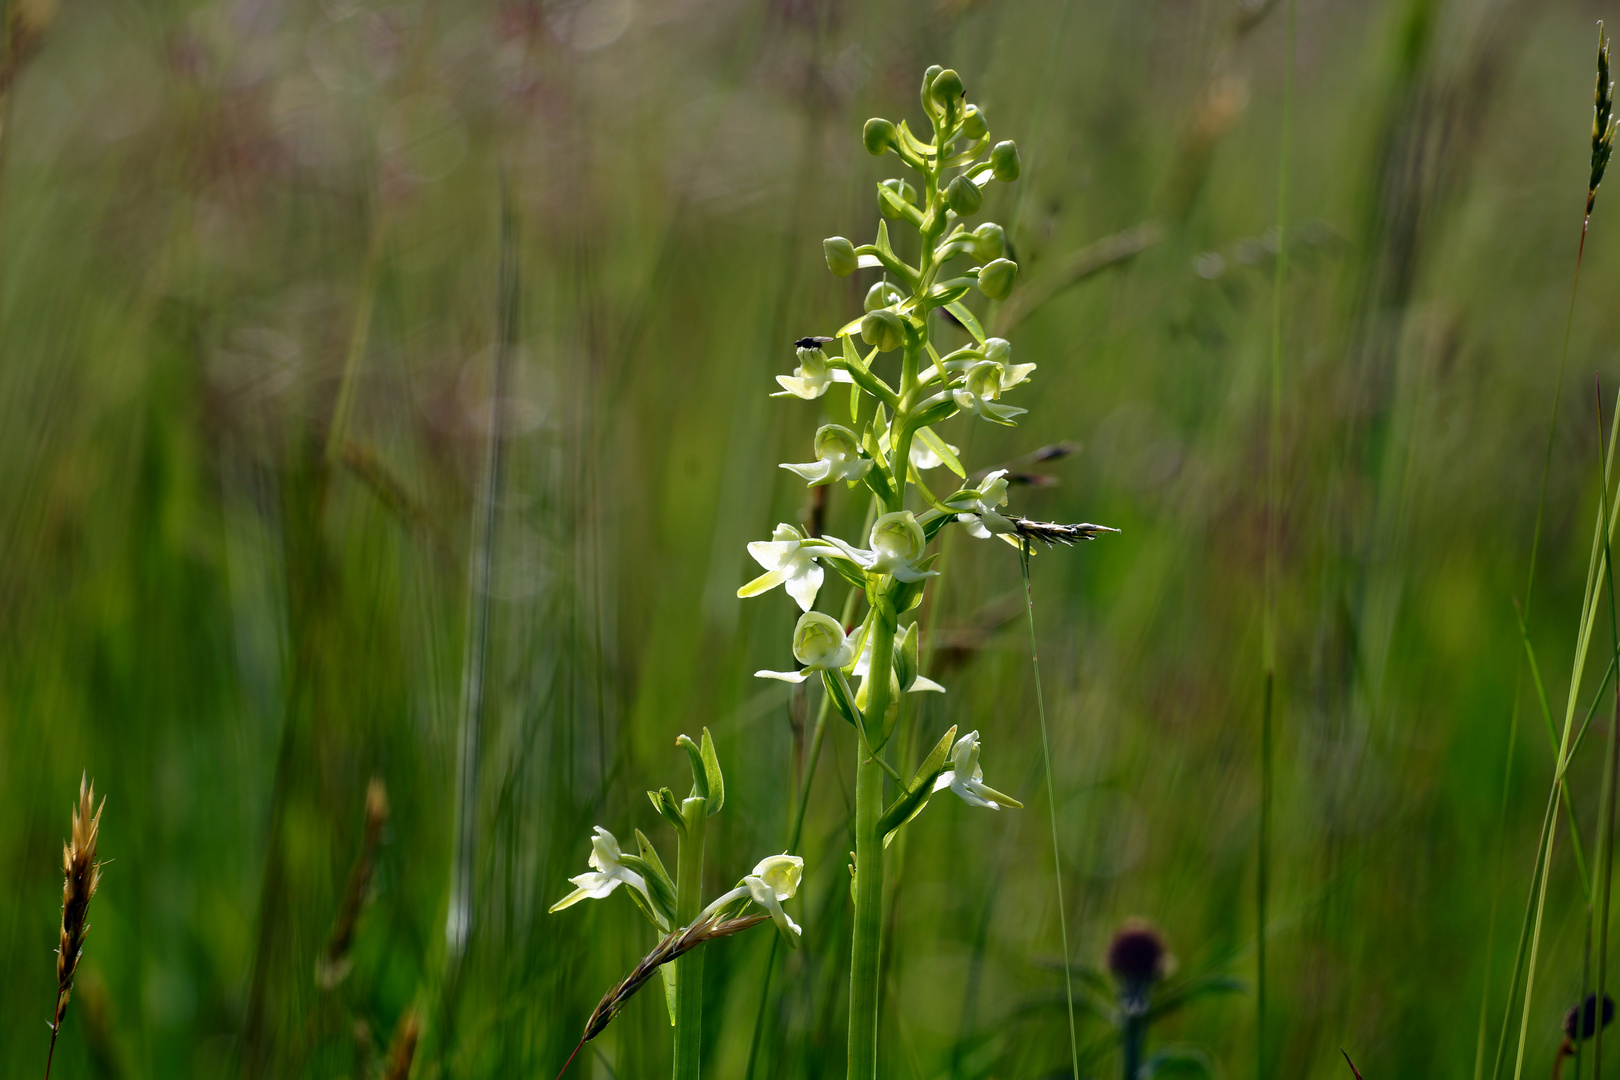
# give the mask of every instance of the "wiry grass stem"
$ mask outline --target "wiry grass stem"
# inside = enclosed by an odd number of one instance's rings
[[[1617,689],[1611,727],[1610,751],[1607,757],[1602,783],[1599,843],[1597,851],[1600,867],[1595,880],[1597,923],[1597,972],[1596,995],[1599,1015],[1594,1037],[1593,1080],[1601,1080],[1603,1032],[1605,1026],[1601,1021],[1601,1005],[1605,994],[1609,903],[1612,872],[1616,770],[1620,765],[1620,689]],[[1605,581],[1609,602],[1612,656],[1620,662],[1620,625],[1617,621],[1613,563],[1611,542],[1605,533],[1604,546]],[[1601,469],[1603,424],[1601,409],[1601,385],[1598,384],[1597,408],[1599,461]],[[1605,473],[1599,505],[1606,520],[1608,515],[1608,481]],[[1585,989],[1583,984],[1580,1007],[1584,1007]],[[1590,948],[1591,929],[1589,921],[1587,934]]]
[[[1056,891],[1058,918],[1063,956],[1063,968],[1072,1069],[1075,1080],[1080,1078],[1079,1060],[1069,940],[1066,923],[1066,909],[1063,891],[1061,852],[1058,829],[1051,755],[1040,673],[1033,609],[1033,598],[1029,564],[1031,540],[1025,535],[1020,546],[1022,572],[1026,593],[1026,607],[1042,746],[1042,751],[1049,810],[1053,856],[1053,873]]]

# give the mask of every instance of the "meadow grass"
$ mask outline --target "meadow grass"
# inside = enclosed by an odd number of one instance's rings
[[[828,531],[860,536],[865,507],[836,497],[817,509],[774,462],[795,459],[819,420],[765,400],[798,337],[859,306],[860,291],[821,272],[823,234],[869,235],[877,216],[859,125],[911,103],[924,64],[950,63],[1027,156],[1019,191],[986,197],[1017,249],[1022,281],[997,322],[1041,368],[1021,428],[941,431],[979,463],[1069,441],[1080,452],[1031,467],[1011,506],[1031,522],[1107,522],[1122,534],[1034,557],[1039,709],[1014,551],[952,541],[950,582],[922,610],[929,671],[951,688],[912,717],[911,754],[954,725],[986,731],[1003,786],[1026,801],[1046,784],[1059,847],[1034,811],[983,818],[941,800],[889,852],[880,1076],[973,1078],[1108,1074],[1121,1065],[1104,950],[1129,916],[1162,927],[1178,963],[1154,998],[1239,981],[1154,1017],[1146,1048],[1286,1077],[1367,1076],[1540,1074],[1558,1053],[1564,1010],[1608,977],[1603,939],[1615,791],[1602,614],[1616,501],[1591,468],[1590,372],[1616,387],[1615,250],[1600,197],[1571,293],[1568,218],[1586,173],[1592,7],[1415,0],[1299,7],[1292,124],[1282,122],[1290,20],[1282,4],[593,0],[589,3],[61,5],[37,37],[8,36],[0,180],[0,813],[2,1074],[42,1076],[50,1050],[65,808],[86,771],[110,797],[93,919],[52,1063],[53,1076],[556,1076],[597,1004],[660,943],[625,904],[546,918],[593,825],[645,824],[645,791],[681,780],[673,736],[709,725],[728,768],[728,812],[708,829],[708,866],[734,868],[788,844],[807,859],[796,952],[757,931],[705,944],[704,1070],[712,1076],[826,1077],[845,1066],[852,734],[798,689],[760,685],[797,613],[785,598],[735,602],[760,525],[825,515]],[[570,1067],[597,1077],[661,1075],[671,1064],[664,1002],[636,994]],[[365,900],[331,988],[318,981],[369,850]],[[1270,638],[1276,645],[1268,771],[1255,750]],[[390,814],[370,847],[360,815],[373,776],[387,785]],[[1265,913],[1255,915],[1261,815],[1268,821]],[[1567,387],[1551,354],[1567,334]]]

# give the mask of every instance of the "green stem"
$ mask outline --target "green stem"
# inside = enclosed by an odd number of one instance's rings
[[[1131,1013],[1125,1017],[1122,1038],[1122,1080],[1135,1080],[1139,1071],[1146,1033],[1146,1014]]]
[[[699,1080],[701,1060],[703,966],[704,950],[696,949],[676,960],[676,1016],[673,1079],[678,1080]],[[677,922],[680,927],[689,926],[702,910],[702,878],[706,821],[708,813],[707,799],[692,796],[683,801],[681,811],[685,827],[679,841],[677,880]]]
[[[883,874],[883,849],[877,826],[882,812],[884,774],[873,750],[863,745],[859,750],[856,791],[856,834],[853,938],[852,943],[847,1080],[875,1080],[877,1073],[877,1035],[881,950]]]

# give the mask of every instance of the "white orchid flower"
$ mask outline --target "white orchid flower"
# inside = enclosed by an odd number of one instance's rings
[[[810,487],[828,484],[841,480],[855,481],[864,476],[872,466],[872,460],[860,456],[859,439],[853,431],[840,425],[830,424],[819,428],[813,442],[818,461],[801,464],[783,464],[779,466],[793,472],[807,480]]]
[[[797,856],[779,855],[762,860],[744,880],[753,901],[768,911],[778,928],[791,945],[796,947],[803,932],[782,908],[781,901],[792,898],[802,877],[803,859]]]
[[[792,376],[777,376],[776,380],[784,388],[781,392],[772,393],[773,397],[794,396],[811,401],[822,396],[833,383],[848,383],[852,379],[846,370],[828,368],[827,359],[821,348],[798,348],[797,355],[799,363]]]
[[[983,772],[978,760],[980,751],[978,731],[973,731],[963,736],[953,745],[950,755],[951,768],[941,773],[934,785],[935,792],[948,787],[970,805],[998,809],[1003,806],[1021,809],[1022,803],[985,785],[982,781]]]
[[[755,671],[756,677],[769,678],[791,683],[800,683],[816,672],[841,668],[849,664],[854,652],[853,648],[840,623],[830,616],[819,612],[809,611],[801,615],[793,633],[792,650],[795,657],[803,666],[800,670],[788,672],[765,670]]]
[[[745,876],[741,885],[718,897],[699,915],[698,921],[708,918],[736,901],[746,897],[766,910],[791,946],[797,947],[803,930],[783,910],[781,902],[793,898],[802,879],[803,859],[798,856],[783,854],[770,856],[760,861],[749,875]]]
[[[985,476],[976,490],[967,492],[947,503],[951,508],[963,511],[957,515],[957,520],[965,525],[970,535],[987,540],[996,534],[1006,537],[1016,533],[1016,527],[1012,521],[998,512],[997,508],[1007,503],[1006,469],[994,471]]]
[[[858,563],[863,561],[856,552],[841,543],[807,538],[796,527],[783,523],[777,526],[770,541],[754,541],[747,545],[749,554],[767,571],[738,589],[737,597],[746,598],[761,594],[783,583],[803,612],[811,610],[825,574],[816,559],[822,556],[847,557]]]
[[[1010,370],[994,360],[982,360],[972,365],[967,371],[962,387],[951,392],[952,396],[961,410],[973,413],[994,422],[1011,425],[1014,417],[1026,413],[1026,409],[997,403],[1002,392],[1027,378],[1028,370],[1016,376]]]
[[[623,853],[615,837],[605,828],[597,826],[592,841],[592,852],[588,863],[594,870],[568,879],[577,888],[550,908],[548,914],[571,906],[585,899],[603,899],[624,883],[637,890],[652,904],[646,883],[642,876],[624,866],[621,861]]]
[[[927,540],[922,528],[911,511],[897,511],[884,514],[875,521],[870,534],[871,562],[867,568],[878,573],[888,574],[903,582],[914,582],[937,575],[937,571],[918,569],[917,564],[925,557]]]

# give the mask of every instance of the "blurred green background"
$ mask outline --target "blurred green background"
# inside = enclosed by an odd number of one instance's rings
[[[686,781],[674,735],[710,726],[727,770],[728,808],[710,824],[711,895],[784,844],[817,699],[750,676],[787,663],[791,600],[734,598],[755,569],[743,545],[810,513],[804,488],[775,463],[804,460],[825,405],[768,399],[799,335],[832,332],[858,310],[870,274],[838,281],[822,265],[822,236],[870,237],[886,162],[860,149],[867,116],[913,117],[921,69],[945,62],[1024,155],[1025,178],[986,199],[1023,265],[1019,291],[988,318],[1038,370],[1016,431],[956,419],[942,429],[975,470],[1063,441],[1079,452],[1039,467],[1059,484],[1014,488],[1013,508],[1035,518],[1108,523],[1124,533],[1033,560],[1072,953],[1091,967],[1126,916],[1157,922],[1186,977],[1233,975],[1246,991],[1201,1000],[1153,1029],[1152,1043],[1201,1046],[1221,1075],[1252,1076],[1267,405],[1285,8],[1230,0],[712,0],[67,2],[11,1],[0,201],[0,1074],[42,1074],[54,991],[61,844],[82,770],[106,796],[103,884],[54,1068],[59,1077],[366,1076],[408,1006],[424,1018],[417,1077],[552,1077],[597,1000],[654,942],[624,897],[545,915],[585,865],[591,824],[675,847],[642,792]],[[1481,992],[1490,978],[1487,1076],[1554,758],[1520,667],[1518,630],[1587,167],[1597,2],[1509,0],[1300,0],[1282,410],[1283,499],[1266,1077],[1343,1077],[1342,1045],[1368,1077],[1473,1076]],[[937,680],[916,738],[956,725],[984,733],[986,777],[1030,806],[997,814],[939,800],[893,848],[882,1032],[885,1075],[924,1079],[1068,1075],[1052,866],[1018,561],[1010,549],[952,534],[924,617]],[[1578,301],[1529,627],[1557,710],[1566,691],[1599,477],[1595,374],[1620,389],[1620,191],[1599,194]],[[807,946],[777,964],[755,1076],[842,1075],[852,733],[834,723],[811,791],[799,916]],[[1543,1076],[1581,983],[1582,885],[1559,841],[1525,1067]],[[744,1076],[770,938],[758,930],[708,947],[708,1074]],[[479,655],[485,673],[466,955],[447,950],[464,676]],[[361,841],[364,790],[380,776],[393,804],[348,978],[328,992],[312,977]],[[575,1076],[656,1077],[669,1069],[668,1030],[657,991],[640,996],[574,1066]],[[1590,740],[1570,772],[1590,855],[1603,740]],[[1080,1039],[1089,1076],[1117,1071],[1107,1025],[1083,1012]],[[840,486],[826,508],[829,529],[856,540],[864,507]],[[488,501],[491,395],[501,400],[501,468]],[[1136,255],[1084,275],[1098,251]],[[487,587],[468,569],[488,549]]]

